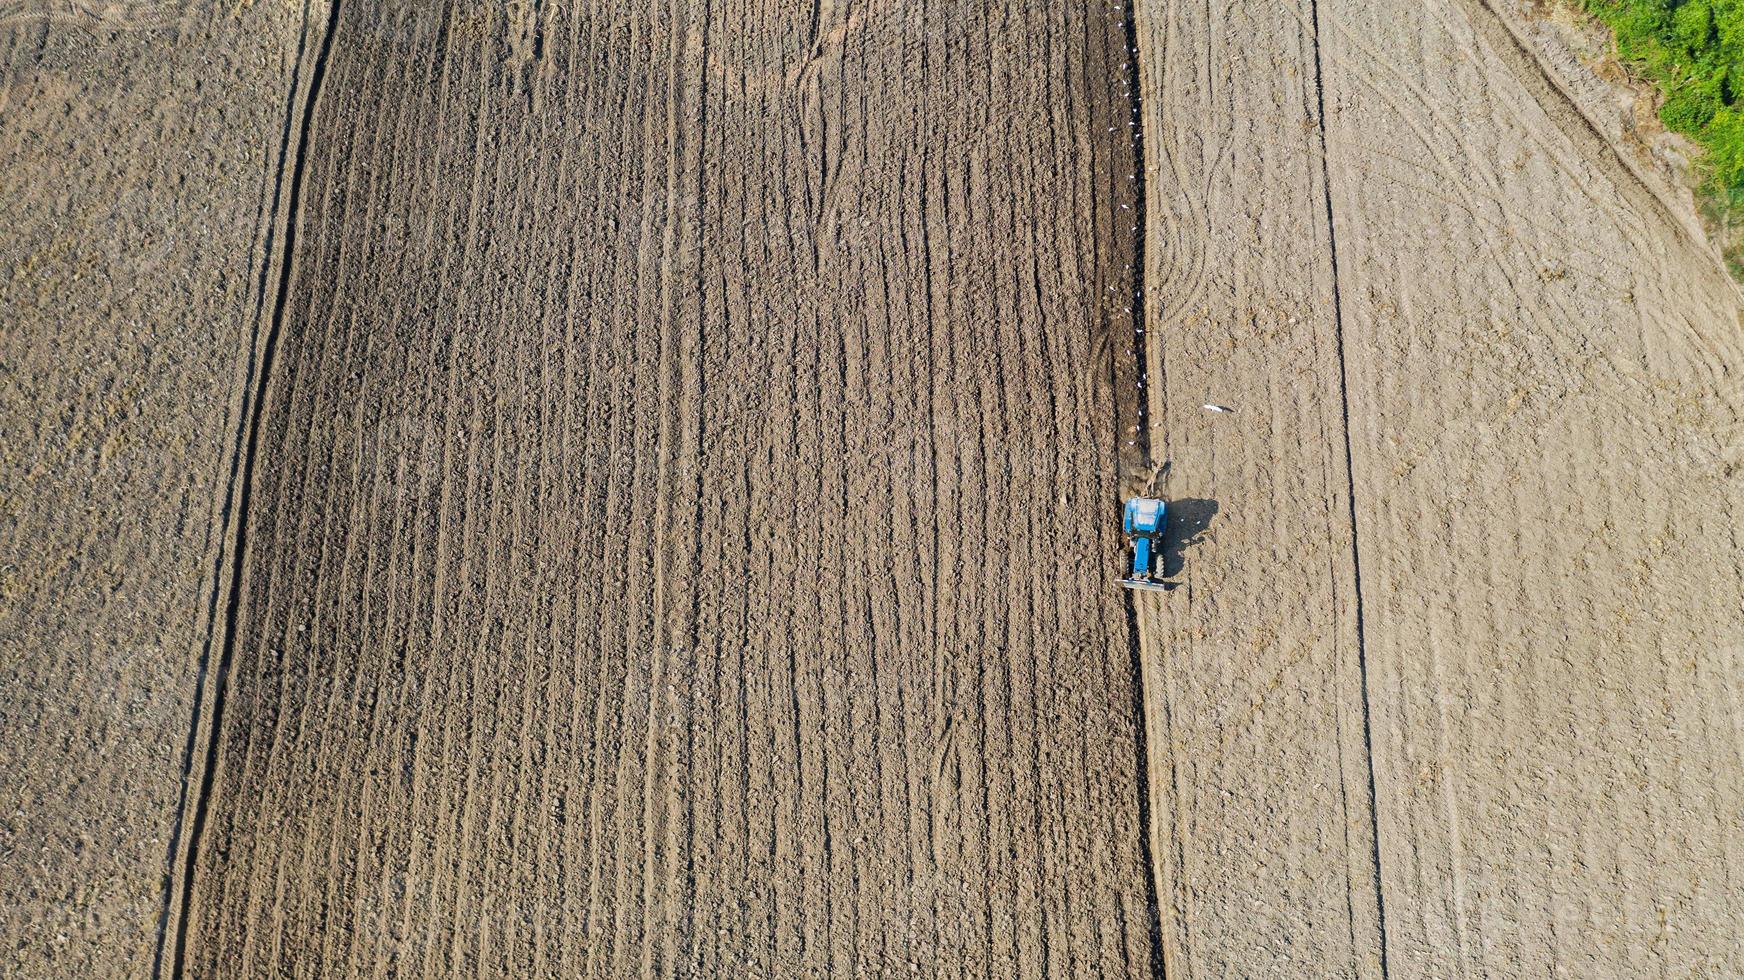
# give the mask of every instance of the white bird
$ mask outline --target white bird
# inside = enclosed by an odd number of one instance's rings
[[[1236,410],[1231,407],[1208,403],[1203,405],[1203,408],[1208,411],[1220,413],[1231,413]]]

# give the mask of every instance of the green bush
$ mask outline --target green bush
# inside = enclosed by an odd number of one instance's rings
[[[1666,96],[1660,117],[1668,129],[1685,134],[1707,149],[1706,169],[1714,191],[1728,206],[1744,199],[1744,106],[1738,103],[1744,92],[1744,0],[1582,0],[1588,10],[1614,31],[1619,58],[1660,87]]]

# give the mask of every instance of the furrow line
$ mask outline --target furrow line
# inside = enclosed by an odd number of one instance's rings
[[[183,976],[195,865],[211,799],[221,735],[226,680],[233,657],[242,578],[246,552],[249,501],[266,392],[293,278],[298,217],[310,136],[341,7],[341,0],[330,0],[327,21],[311,71],[293,150],[286,210],[284,244],[278,264],[277,289],[266,337],[260,347],[259,373],[245,387],[243,411],[248,418],[247,435],[237,456],[241,464],[230,480],[236,500],[234,510],[227,505],[222,519],[236,530],[225,601],[224,631],[215,672],[207,673],[211,644],[202,655],[194,705],[194,730],[206,718],[203,759],[184,846],[180,850],[175,893],[173,922],[165,918],[153,967],[153,977],[161,976],[167,960],[171,979]],[[162,941],[167,935],[175,937],[167,949]],[[208,680],[211,685],[209,710],[206,705]],[[281,143],[281,162],[285,153],[285,144]],[[190,745],[196,740],[191,730]]]
[[[1377,801],[1370,694],[1365,637],[1359,526],[1357,520],[1356,484],[1350,427],[1350,406],[1343,308],[1339,279],[1339,261],[1331,176],[1327,155],[1327,134],[1323,55],[1320,39],[1321,26],[1319,0],[1309,0],[1309,15],[1315,71],[1314,86],[1321,185],[1326,224],[1331,284],[1332,316],[1336,346],[1345,471],[1347,514],[1351,545],[1356,650],[1367,786],[1367,806],[1370,817],[1371,853],[1379,935],[1380,972],[1383,980],[1389,975],[1383,869],[1381,863],[1380,822]]]

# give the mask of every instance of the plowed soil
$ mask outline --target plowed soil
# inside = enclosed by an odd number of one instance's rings
[[[336,11],[303,144],[300,214],[275,355],[252,446],[238,605],[185,929],[192,975],[458,973],[509,975],[893,975],[950,968],[998,976],[1146,973],[1152,957],[1128,620],[1105,572],[1117,559],[1114,412],[1105,337],[1116,325],[1130,338],[1136,160],[1119,82],[1126,36],[1113,14],[896,7],[550,11],[524,21],[446,16],[426,5],[352,5]]]
[[[1502,0],[1251,0],[1070,4],[963,2],[97,5],[1,3],[0,179],[21,216],[0,234],[5,506],[0,512],[0,765],[10,794],[0,833],[0,972],[22,976],[1722,976],[1744,973],[1739,651],[1744,649],[1740,296],[1681,200],[1593,108],[1605,86]],[[1121,592],[1117,502],[1154,479],[1174,515],[1162,556],[1172,592]]]

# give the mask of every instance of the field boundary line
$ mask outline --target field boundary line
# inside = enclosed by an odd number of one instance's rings
[[[226,682],[232,664],[246,542],[248,504],[267,385],[282,328],[293,269],[298,216],[310,129],[341,8],[341,0],[329,0],[324,31],[309,66],[307,90],[303,91],[304,63],[310,56],[310,0],[305,0],[297,53],[280,140],[271,221],[267,231],[257,283],[253,336],[237,420],[225,501],[219,515],[222,531],[213,566],[213,583],[208,602],[207,633],[198,662],[193,706],[184,751],[180,796],[173,828],[151,976],[155,979],[184,975],[193,882],[200,842],[213,789]],[[264,309],[269,284],[275,299],[269,316]],[[220,596],[224,605],[222,637],[218,636]],[[281,227],[284,245],[274,252],[274,238]],[[215,671],[212,662],[214,651],[218,654]]]
[[[1348,520],[1350,527],[1357,657],[1371,837],[1371,854],[1376,902],[1380,970],[1383,980],[1389,977],[1384,887],[1379,838],[1379,821],[1364,618],[1359,537],[1355,499],[1354,458],[1352,450],[1348,374],[1336,230],[1328,154],[1323,57],[1319,0],[1309,0],[1310,35],[1313,46],[1317,133],[1328,238],[1333,314],[1337,352],[1341,416],[1346,468]]]
[[[1132,356],[1137,360],[1134,375],[1138,385],[1134,418],[1136,448],[1148,466],[1157,466],[1152,454],[1150,399],[1156,389],[1149,383],[1149,360],[1146,328],[1148,275],[1145,250],[1149,233],[1146,142],[1140,33],[1137,22],[1139,4],[1134,0],[1117,13],[1123,26],[1118,39],[1125,47],[1123,59],[1129,97],[1122,109],[1129,120],[1134,224],[1130,295]],[[1155,856],[1156,826],[1152,809],[1148,696],[1145,680],[1143,640],[1137,608],[1136,592],[1123,589],[1122,601],[1130,660],[1135,759],[1135,780],[1140,858],[1144,879],[1150,974],[1153,980],[1166,980],[1168,958]],[[1119,461],[1122,424],[1118,394],[1114,399],[1115,459]],[[1118,373],[1113,366],[1119,355],[1116,343],[1110,343],[1110,381],[1117,384]],[[1124,493],[1117,466],[1117,498]],[[1118,170],[1111,163],[1110,180],[1118,179]],[[1160,385],[1166,391],[1166,374],[1161,374]],[[1117,512],[1123,501],[1115,500]]]

